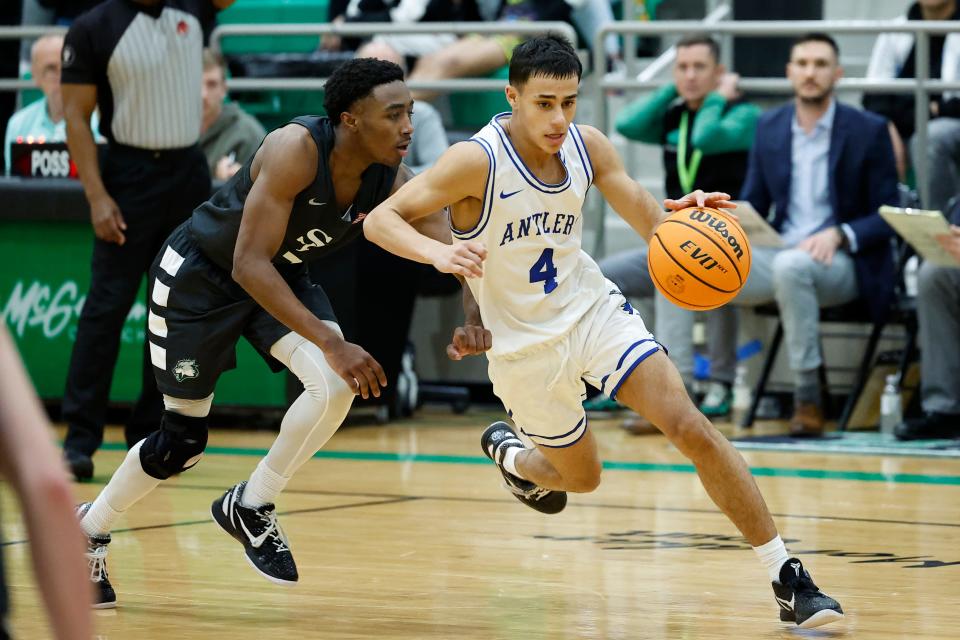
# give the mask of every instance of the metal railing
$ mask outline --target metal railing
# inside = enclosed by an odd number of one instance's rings
[[[575,43],[577,39],[576,31],[570,24],[563,22],[466,22],[460,23],[439,22],[405,24],[387,23],[356,23],[260,24],[237,24],[221,25],[215,28],[211,35],[210,48],[220,52],[223,38],[239,36],[294,36],[331,34],[341,36],[406,35],[445,34],[466,35],[470,34],[493,35],[517,34],[522,35],[542,35],[548,32],[560,33]],[[441,93],[479,91],[498,91],[504,88],[505,80],[490,78],[460,78],[434,81],[408,81],[407,85],[413,90],[436,91]],[[318,90],[324,86],[326,78],[230,78],[227,86],[232,90],[284,89],[289,90]]]
[[[606,69],[603,41],[608,34],[619,34],[631,41],[633,36],[698,33],[717,34],[725,36],[794,36],[813,31],[842,34],[912,33],[916,39],[916,79],[878,81],[861,78],[843,78],[837,85],[837,91],[883,92],[914,94],[915,108],[916,146],[926,149],[929,114],[926,106],[931,92],[960,91],[960,81],[948,82],[929,79],[930,36],[957,31],[956,23],[951,21],[732,21],[722,22],[688,21],[614,22],[599,29],[593,40],[593,69]],[[558,32],[576,42],[576,33],[572,26],[562,22],[462,23],[437,22],[408,24],[381,23],[246,24],[219,25],[211,34],[211,48],[219,52],[223,38],[239,36],[293,36],[333,34],[343,36],[396,35],[441,33],[494,35],[499,34],[537,35],[549,32]],[[663,83],[643,73],[640,79],[621,79],[595,74],[588,82],[595,109],[596,126],[607,134],[609,127],[607,91],[616,90],[632,91],[657,88]],[[317,90],[323,87],[325,78],[231,78],[227,85],[234,90]],[[443,92],[503,90],[503,79],[477,78],[461,78],[435,81],[409,81],[411,89]],[[757,78],[741,78],[739,85],[743,91],[791,94],[793,90],[787,79]],[[43,26],[0,27],[0,39],[34,38],[48,33],[65,31],[63,27]],[[928,171],[926,155],[913,158],[921,202],[928,202]],[[0,92],[33,88],[30,80],[0,79]],[[604,227],[601,214],[597,230],[595,250],[603,251]]]
[[[0,26],[0,40],[18,40],[36,38],[46,35],[58,33],[63,34],[67,31],[66,27],[47,25],[29,25],[27,26]],[[16,91],[35,88],[34,84],[31,80],[27,80],[7,78],[0,78],[0,92],[9,91]]]
[[[567,22],[522,22],[500,23],[467,22],[461,23],[439,22],[405,24],[387,23],[346,23],[342,24],[322,23],[290,24],[230,24],[217,26],[211,34],[210,47],[217,52],[221,51],[221,41],[225,38],[240,36],[294,36],[331,34],[345,36],[451,34],[460,35],[474,34],[489,35],[517,34],[522,35],[540,35],[550,32],[558,32],[574,42],[578,41],[575,29]],[[326,79],[322,78],[232,78],[227,81],[230,89],[245,90],[283,89],[288,90],[319,90],[324,86]],[[447,80],[407,82],[411,89],[433,91],[445,93],[461,91],[498,91],[504,88],[504,81],[490,78],[464,78]],[[66,33],[66,27],[40,26],[0,26],[0,40],[35,38],[52,33]],[[35,88],[31,80],[0,78],[0,91],[14,91]]]
[[[643,81],[653,80],[655,78],[672,64],[676,57],[676,46],[670,46],[649,64],[637,75],[637,79]],[[723,4],[707,14],[702,21],[702,25],[715,24],[724,20],[729,14],[731,10],[729,5]],[[627,64],[627,69],[628,75],[632,75],[632,68]]]
[[[810,32],[825,32],[832,35],[851,34],[912,33],[916,39],[916,79],[872,80],[864,78],[842,78],[836,87],[839,92],[856,91],[913,94],[915,105],[915,145],[922,150],[927,147],[927,127],[929,119],[928,100],[931,93],[946,91],[960,91],[960,81],[931,80],[928,76],[930,57],[930,36],[957,32],[957,23],[952,21],[874,21],[850,20],[846,21],[730,21],[707,24],[698,21],[616,22],[603,27],[594,35],[594,69],[603,69],[605,62],[602,49],[596,49],[610,33],[628,36],[641,36],[698,33],[746,36],[797,36]],[[612,90],[638,90],[659,88],[663,81],[652,79],[619,79],[606,76],[595,80],[594,101],[596,126],[607,134],[609,125],[607,93]],[[739,87],[745,92],[755,92],[792,94],[794,90],[787,79],[755,78],[740,78]],[[929,192],[927,159],[925,153],[912,158],[921,202],[927,205]],[[604,244],[603,206],[596,231],[595,251],[603,252]]]

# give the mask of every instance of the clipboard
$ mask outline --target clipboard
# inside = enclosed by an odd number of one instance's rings
[[[950,224],[939,210],[906,209],[884,205],[879,208],[879,214],[921,257],[939,266],[954,267],[960,267],[960,262],[942,247],[936,239],[937,235],[945,235],[950,233]]]
[[[751,245],[756,246],[779,248],[784,246],[783,240],[777,231],[759,213],[748,201],[733,201],[738,206],[731,211],[738,217],[739,224],[744,230]]]

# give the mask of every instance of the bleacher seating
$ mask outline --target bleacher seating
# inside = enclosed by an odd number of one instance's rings
[[[238,0],[235,4],[218,15],[218,23],[222,25],[233,24],[267,24],[322,23],[327,22],[329,0]],[[318,36],[238,36],[224,40],[223,51],[227,55],[235,53],[257,53],[310,52],[317,48]]]

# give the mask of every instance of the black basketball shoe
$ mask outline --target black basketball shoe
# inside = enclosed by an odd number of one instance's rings
[[[87,536],[87,551],[85,555],[88,562],[90,580],[94,586],[94,600],[91,606],[95,609],[107,609],[116,607],[116,594],[109,580],[106,563],[107,547],[111,541],[110,533],[103,535]],[[77,519],[82,520],[91,506],[91,503],[83,503],[77,506]]]
[[[504,478],[505,486],[518,500],[537,511],[547,514],[554,514],[564,510],[567,500],[567,492],[549,490],[538,486],[531,482],[513,475],[502,466],[504,455],[509,447],[524,447],[523,443],[505,422],[495,422],[487,428],[482,435],[481,440],[482,449],[489,458],[494,461]]]
[[[68,468],[76,481],[80,482],[92,479],[94,471],[94,465],[90,456],[78,451],[70,449],[64,449],[63,454]]]
[[[812,628],[840,620],[845,616],[839,603],[820,591],[798,559],[792,558],[784,563],[780,571],[779,583],[772,583],[776,600],[780,607],[780,620],[786,622],[795,622],[800,628]]]
[[[213,502],[211,508],[212,517],[220,527],[243,545],[247,559],[253,568],[268,580],[277,584],[289,586],[296,584],[298,580],[298,572],[286,537],[277,521],[275,505],[269,504],[254,508],[245,507],[240,502],[246,482],[241,482],[226,491],[224,495]]]

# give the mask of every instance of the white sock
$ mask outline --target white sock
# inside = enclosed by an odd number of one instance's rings
[[[290,478],[289,476],[282,476],[271,469],[264,458],[252,473],[241,497],[241,504],[250,508],[256,508],[268,504],[275,504],[276,497],[282,492]]]
[[[111,530],[115,522],[121,514],[121,512],[114,510],[107,502],[102,492],[97,497],[81,521],[81,527],[84,533],[88,536],[100,535],[101,536],[108,534]]]
[[[516,458],[518,454],[525,450],[523,447],[517,446],[508,446],[505,451],[502,463],[502,465],[509,473],[522,479],[527,479],[517,470],[516,463]]]
[[[121,465],[113,475],[108,483],[94,501],[91,507],[81,521],[81,527],[87,535],[108,534],[120,515],[153,490],[161,481],[147,474],[142,468],[139,454],[143,440],[131,448]]]
[[[789,559],[787,551],[780,535],[778,535],[768,542],[760,546],[753,548],[757,556],[768,572],[771,582],[779,583],[779,578],[780,570],[785,562]]]

